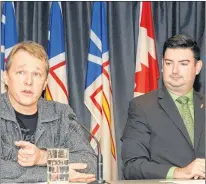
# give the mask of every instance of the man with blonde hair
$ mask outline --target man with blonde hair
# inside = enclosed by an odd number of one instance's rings
[[[8,91],[0,96],[0,125],[1,145],[0,150],[1,160],[1,178],[3,182],[42,182],[46,181],[46,174],[47,152],[47,148],[69,148],[70,154],[69,160],[70,162],[70,169],[69,174],[71,182],[89,182],[95,180],[96,162],[96,156],[89,143],[85,138],[81,127],[76,121],[76,116],[70,106],[52,101],[47,101],[41,97],[43,91],[46,87],[49,70],[49,66],[47,54],[42,46],[34,42],[26,41],[16,45],[12,50],[5,65],[4,80]],[[75,169],[82,170],[77,172]]]

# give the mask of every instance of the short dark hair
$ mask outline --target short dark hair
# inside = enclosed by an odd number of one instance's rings
[[[194,57],[198,62],[200,59],[200,50],[199,46],[198,46],[196,41],[191,38],[190,36],[182,35],[175,35],[171,37],[164,43],[163,50],[163,58],[165,53],[165,52],[167,48],[176,49],[176,48],[187,49],[187,48],[191,49],[194,55]]]

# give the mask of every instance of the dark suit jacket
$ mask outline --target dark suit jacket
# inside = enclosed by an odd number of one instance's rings
[[[128,119],[122,139],[123,143],[122,148],[122,157],[124,166],[123,171],[125,179],[165,179],[171,166],[183,167],[189,164],[196,158],[205,158],[205,103],[204,96],[194,91],[194,108],[195,130],[195,134],[194,149],[193,147],[187,131],[182,119],[176,106],[166,88],[161,88],[163,89],[153,91],[145,95],[133,99],[130,103],[128,114]]]

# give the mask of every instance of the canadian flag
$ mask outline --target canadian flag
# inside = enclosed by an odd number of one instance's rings
[[[139,30],[138,42],[136,60],[135,81],[134,92],[134,97],[141,95],[158,88],[158,83],[159,73],[157,57],[156,52],[155,39],[154,32],[152,15],[151,8],[151,3],[149,2],[140,2],[140,9]]]

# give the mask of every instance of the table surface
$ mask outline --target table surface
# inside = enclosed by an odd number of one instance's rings
[[[110,181],[104,184],[170,184],[174,183],[183,184],[205,184],[205,180],[120,180],[116,181]],[[42,182],[40,183],[32,183],[35,184],[47,184],[46,182]],[[85,183],[71,183],[71,182],[68,184],[87,184]],[[1,183],[4,184],[17,184],[15,183]],[[29,183],[25,183],[23,184],[28,184]],[[24,183],[20,183],[22,184]]]
[[[171,180],[173,179],[169,180],[165,180],[166,179],[162,180],[124,180],[116,181],[112,181],[111,184],[173,184],[171,183],[175,184],[173,183],[184,184],[205,184],[205,180]]]

